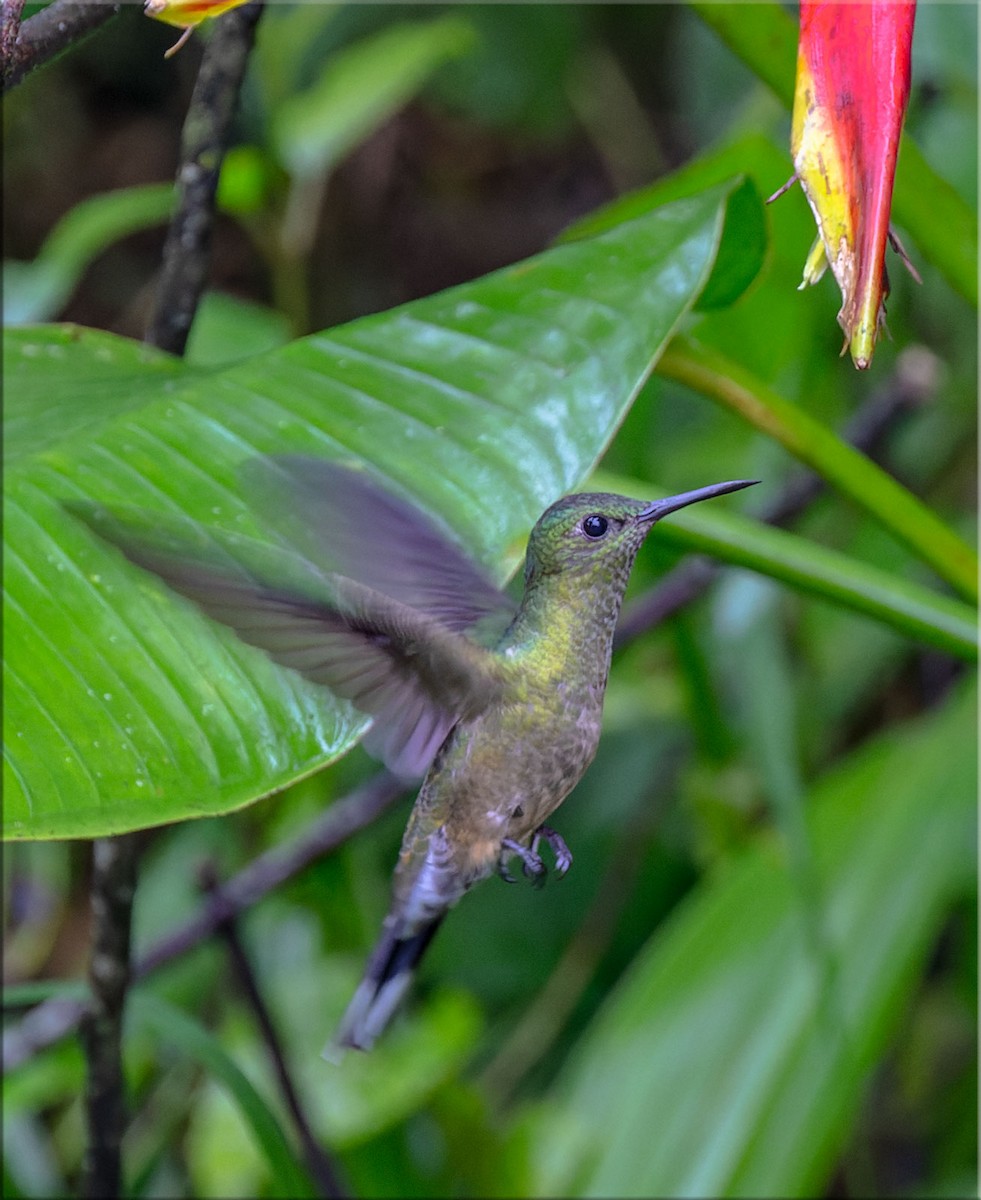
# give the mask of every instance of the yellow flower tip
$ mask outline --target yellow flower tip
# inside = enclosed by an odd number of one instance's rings
[[[885,301],[889,293],[888,274],[883,270],[883,285],[881,294],[876,305],[874,297],[870,297],[861,308],[849,342],[849,348],[854,365],[859,370],[867,369],[871,364],[875,345],[880,336],[884,335],[891,340],[886,318]],[[846,327],[846,340],[849,333]]]
[[[807,257],[804,268],[802,281],[797,290],[802,290],[817,283],[824,275],[828,266],[828,258],[822,238],[818,236],[815,240]]]

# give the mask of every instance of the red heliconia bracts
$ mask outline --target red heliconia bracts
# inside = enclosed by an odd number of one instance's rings
[[[865,369],[870,363],[889,288],[885,265],[886,242],[890,240],[906,259],[888,227],[899,142],[910,89],[910,59],[916,0],[866,0],[844,4],[835,0],[801,0],[800,34],[791,145],[796,173],[816,218],[820,237],[806,263],[802,287],[818,280],[829,262],[843,296],[838,318],[856,366]]]

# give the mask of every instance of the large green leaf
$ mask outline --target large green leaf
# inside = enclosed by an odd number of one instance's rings
[[[861,749],[813,788],[807,807],[819,899],[818,938],[806,915],[811,897],[791,866],[785,846],[771,835],[720,878],[708,878],[650,943],[585,1035],[553,1091],[558,1107],[534,1132],[537,1195],[795,1196],[821,1194],[862,1096],[870,1068],[877,1060],[953,900],[968,893],[976,876],[976,693],[966,685],[941,711],[895,729]]]
[[[253,651],[125,561],[64,510],[66,500],[133,506],[262,537],[262,515],[243,491],[239,467],[257,453],[296,452],[363,458],[447,522],[502,579],[516,563],[525,535],[542,508],[589,473],[663,347],[711,274],[730,188],[677,202],[596,238],[558,249],[473,283],[209,373],[159,359],[109,335],[41,328],[10,334],[5,355],[7,416],[17,430],[5,478],[5,834],[13,838],[95,836],[186,817],[230,811],[326,765],[353,743],[365,724],[349,708]]]
[[[746,172],[747,176],[732,196],[716,269],[696,304],[699,311],[728,307],[740,297],[755,279],[764,263],[768,243],[765,213],[759,193],[748,171],[746,150],[752,153],[764,140],[758,137],[716,150],[648,186],[629,192],[581,219],[563,231],[559,241],[565,242],[596,235],[672,201],[692,195]],[[732,255],[724,252],[729,241],[740,246],[740,254]]]

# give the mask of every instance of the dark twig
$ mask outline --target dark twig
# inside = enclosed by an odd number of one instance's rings
[[[934,355],[922,347],[911,347],[899,356],[894,373],[881,387],[873,391],[869,398],[854,414],[846,425],[842,435],[843,439],[875,461],[881,453],[884,441],[900,417],[924,404],[937,387],[939,364]],[[822,478],[808,471],[801,470],[791,477],[772,504],[763,510],[761,517],[766,523],[784,527],[796,519],[827,488]]]
[[[145,338],[146,342],[181,355],[207,272],[217,179],[261,4],[255,2],[221,21],[206,49],[184,128],[180,207],[170,228],[155,318]],[[132,902],[136,882],[139,834],[96,840],[93,845],[94,874],[92,888],[94,931],[90,972],[92,999],[82,1018],[82,1036],[87,1066],[85,1109],[89,1135],[82,1191],[89,1197],[118,1197],[122,1178],[120,1148],[126,1120],[121,1037],[126,994],[130,979],[130,933]]]
[[[77,0],[57,0],[20,24],[20,13],[24,0],[3,0],[2,61],[4,92],[20,83],[27,74],[86,37],[118,14],[121,4],[112,0],[81,2]],[[8,28],[14,31],[15,36],[9,39]]]
[[[121,1176],[120,1147],[125,1124],[124,1089],[121,1047],[121,1029],[127,987],[130,979],[130,940],[132,904],[136,881],[136,867],[143,835],[134,834],[94,840],[91,893],[93,914],[93,940],[90,963],[91,1002],[80,1027],[88,1066],[85,1109],[88,1126],[88,1138],[81,1193],[87,1197],[114,1197],[120,1194]]]
[[[215,892],[196,915],[157,942],[134,964],[133,979],[141,980],[173,960],[179,958],[216,933],[222,922],[242,912],[324,855],[337,848],[384,813],[404,791],[404,784],[386,772],[381,772],[346,797],[335,803],[292,843],[266,851]],[[62,998],[42,1002],[27,1014],[17,1026],[3,1033],[3,1071],[13,1070],[75,1029],[86,1008],[82,1002]]]
[[[0,7],[0,61],[4,78],[6,78],[8,66],[13,60],[14,50],[20,28],[24,0],[2,0]]]
[[[933,355],[921,348],[913,348],[900,356],[895,373],[855,414],[844,430],[843,438],[874,459],[899,417],[923,404],[936,389],[938,365]],[[723,569],[721,563],[696,555],[683,561],[625,609],[617,628],[614,647],[619,647],[661,623],[703,594]],[[824,479],[802,469],[792,475],[776,497],[756,516],[767,524],[784,527],[793,522],[827,488]]]
[[[163,256],[163,267],[145,340],[173,354],[182,355],[207,278],[214,221],[214,201],[222,162],[228,143],[236,104],[263,4],[258,0],[225,14],[217,22],[206,47],[183,128],[180,165],[177,174],[178,208],[170,226]]]
[[[140,980],[215,934],[222,922],[236,916],[312,863],[345,842],[387,810],[404,791],[405,784],[383,770],[349,795],[336,803],[292,843],[265,852],[213,893],[205,907],[182,926],[160,939],[136,964],[135,975]]]
[[[235,919],[230,917],[221,921],[218,931],[226,946],[241,989],[252,1010],[264,1041],[284,1100],[293,1120],[302,1148],[306,1167],[321,1196],[331,1198],[343,1197],[346,1193],[340,1182],[336,1168],[327,1154],[315,1138],[287,1064],[282,1044],[238,931]],[[201,869],[201,888],[212,898],[219,892],[220,886],[214,862],[207,861]]]

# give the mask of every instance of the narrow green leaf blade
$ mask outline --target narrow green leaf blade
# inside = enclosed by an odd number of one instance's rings
[[[4,324],[18,325],[50,319],[57,315],[74,290],[87,266],[111,244],[134,232],[165,223],[174,205],[174,186],[168,183],[143,185],[119,189],[89,198],[75,206],[53,229],[33,262],[4,261]]]
[[[679,337],[663,356],[659,365],[660,373],[701,392],[775,440],[874,516],[899,541],[908,546],[968,601],[978,602],[978,554],[923,503],[895,479],[821,423],[776,393],[744,368],[713,349]]]
[[[262,1151],[268,1163],[272,1195],[284,1197],[314,1197],[318,1194],[306,1172],[298,1161],[275,1114],[215,1036],[191,1016],[149,992],[137,990],[129,998],[129,1018],[155,1034],[160,1040],[176,1046],[184,1053],[196,1060],[225,1087],[255,1135],[256,1144]]]
[[[438,65],[465,52],[473,43],[473,29],[464,19],[451,15],[429,22],[400,22],[337,52],[327,63],[319,80],[306,91],[284,101],[275,112],[272,133],[279,157],[288,170],[299,177],[311,177],[328,170],[384,120],[408,102]]]
[[[975,610],[960,601],[792,533],[717,509],[700,511],[693,509],[678,513],[658,527],[657,536],[661,542],[684,549],[702,551],[731,564],[750,568],[815,596],[844,606],[889,625],[904,634],[975,664],[978,657],[978,631]],[[634,494],[644,486],[638,482],[598,471],[592,480],[597,488]]]

